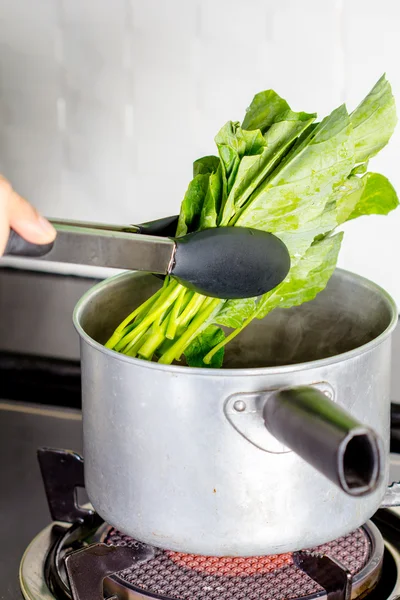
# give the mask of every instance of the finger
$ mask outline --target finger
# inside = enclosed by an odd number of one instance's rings
[[[52,242],[56,236],[56,232],[52,225],[43,217],[23,198],[13,190],[12,191],[9,200],[8,207],[9,221],[10,227],[16,231],[20,235],[29,242],[37,244],[44,244]]]

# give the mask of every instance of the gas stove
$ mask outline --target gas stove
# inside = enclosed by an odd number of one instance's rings
[[[113,596],[134,600],[153,598],[203,600],[201,599],[271,600],[276,598],[281,600],[326,598],[337,600],[355,598],[395,598],[400,587],[397,571],[400,557],[398,550],[387,542],[385,547],[380,531],[372,522],[344,537],[308,552],[241,559],[198,557],[177,554],[154,548],[148,548],[116,531],[102,522],[99,516],[95,515],[81,523],[67,527],[59,523],[49,526],[34,539],[23,557],[20,573],[21,586],[24,597],[29,600],[47,600],[72,598],[86,600]],[[69,552],[67,574],[64,561]],[[103,591],[102,581],[106,574]]]
[[[377,600],[400,598],[400,510],[379,510],[370,522],[345,536],[319,547],[281,555],[244,558],[194,556],[160,549],[143,544],[125,535],[103,522],[90,506],[77,504],[76,489],[84,487],[83,460],[79,454],[65,450],[42,448],[37,452],[50,512],[54,521],[41,531],[32,541],[23,555],[20,567],[20,585],[25,600],[101,600],[112,596],[126,600],[162,599],[169,600],[285,600],[326,598],[332,600],[368,599]]]
[[[385,547],[379,529],[371,522],[349,535],[317,549],[312,553],[238,559],[185,556],[144,546],[107,526],[96,516],[76,526],[66,527],[59,524],[50,526],[41,532],[30,545],[21,564],[21,588],[26,599],[71,598],[71,587],[74,598],[95,599],[112,596],[135,600],[148,598],[189,599],[252,599],[256,600],[329,598],[333,599],[364,598],[368,591],[371,598],[393,598],[389,594],[397,585],[397,571],[393,563],[398,561],[398,553],[394,548],[386,549],[387,555],[384,559]],[[69,580],[63,562],[69,552],[67,565]],[[107,574],[103,593],[102,578]]]

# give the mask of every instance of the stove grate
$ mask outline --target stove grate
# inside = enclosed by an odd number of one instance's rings
[[[154,558],[144,563],[137,564],[113,577],[140,592],[154,594],[159,597],[177,600],[251,600],[289,600],[310,598],[324,590],[294,564],[292,555],[288,554],[264,557],[235,558],[203,557],[172,552],[167,550],[155,549]],[[366,565],[370,555],[371,545],[368,534],[364,528],[360,528],[350,534],[327,544],[322,545],[312,550],[336,560],[354,576]],[[136,541],[110,527],[104,538],[106,544],[119,546],[135,546]]]

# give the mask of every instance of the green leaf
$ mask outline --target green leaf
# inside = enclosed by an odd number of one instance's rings
[[[242,124],[242,128],[248,130],[260,129],[264,133],[268,127],[272,125],[276,119],[278,115],[286,111],[290,110],[288,103],[275,92],[272,90],[268,90],[256,94],[251,104],[247,110]]]
[[[197,174],[189,185],[181,206],[176,235],[179,237],[196,230],[199,224],[201,211],[208,188],[209,174]]]
[[[200,220],[200,224],[199,229],[205,229],[207,228],[216,227],[220,208],[222,201],[223,194],[222,175],[222,169],[219,165],[217,172],[211,174],[209,178],[208,190],[203,205]]]
[[[336,225],[339,225],[347,221],[351,213],[354,209],[362,194],[366,179],[365,177],[361,178],[350,174],[350,176],[342,182],[340,186],[337,187],[333,195],[335,207],[335,215]]]
[[[210,156],[206,156],[201,158],[197,160],[193,163],[193,177],[195,177],[200,174],[200,175],[209,173],[210,174],[216,172],[220,165],[220,159],[217,157],[212,155]]]
[[[241,158],[246,155],[256,155],[261,153],[266,143],[263,135],[260,130],[251,131],[247,131],[240,127],[238,122],[228,121],[215,137],[215,142],[217,145],[221,159],[225,164],[228,176],[232,170],[232,166],[235,162],[237,157]]]
[[[334,230],[337,224],[336,202],[329,196],[322,212],[303,224],[302,228],[296,230],[276,232],[275,235],[277,235],[291,251],[291,259],[292,265],[296,264],[309,248],[314,241],[321,239]]]
[[[210,350],[226,338],[222,329],[213,325],[209,325],[204,331],[197,336],[194,340],[186,349],[184,353],[187,364],[191,367],[205,367],[203,360]],[[224,354],[224,348],[221,348],[214,356],[208,367],[219,368],[222,366]]]
[[[334,190],[347,176],[354,165],[354,146],[352,138],[352,128],[345,106],[340,106],[319,124],[295,151],[291,151],[273,173],[259,187],[246,204],[235,225],[247,227],[253,227],[274,233],[285,241],[292,257],[297,257],[299,250],[295,241],[299,232],[304,244],[311,244],[315,236],[315,229],[319,227],[319,219],[325,220],[324,211]]]
[[[237,137],[237,131],[240,126],[238,122],[228,121],[221,129],[215,137],[215,142],[217,146],[220,158],[225,167],[226,177],[229,178],[240,156],[244,153],[245,147],[244,140]]]
[[[397,121],[395,102],[390,85],[383,74],[376,84],[368,95],[355,110],[350,117],[353,126],[355,145],[355,162],[363,162],[377,154],[388,142],[395,128]]]
[[[377,214],[386,215],[397,207],[399,202],[396,192],[386,177],[382,175],[369,172],[363,177],[350,176],[340,184],[329,198],[321,215],[308,222],[306,226],[294,231],[284,231],[277,234],[280,239],[289,247],[296,250],[292,258],[298,258],[303,255],[312,240],[331,232],[338,226],[349,220],[365,215]]]
[[[224,208],[220,224],[224,226],[228,225],[238,209],[242,207],[260,184],[275,167],[299,135],[306,131],[315,119],[315,115],[303,113],[295,113],[288,111],[281,116],[279,121],[271,125],[265,136],[265,145],[260,153],[254,156],[250,155],[243,156],[238,169],[235,180]]]
[[[244,320],[253,314],[256,308],[256,298],[246,298],[248,299],[230,300],[226,301],[221,311],[217,315],[214,321],[218,324],[224,326],[235,329],[240,327]]]
[[[242,156],[253,156],[261,153],[265,145],[265,141],[261,131],[257,130],[253,131],[247,131],[241,128],[238,122],[232,122],[230,121],[221,129],[215,138],[221,160],[225,167],[225,171],[228,183],[227,187],[228,193],[233,185]]]
[[[242,140],[243,146],[243,152],[239,154],[241,157],[246,156],[255,156],[261,154],[263,150],[266,143],[265,139],[260,130],[254,130],[248,131],[242,128],[238,128],[236,134],[238,138]]]
[[[343,235],[343,233],[339,233],[331,237],[327,237],[313,244],[304,255],[290,270],[288,275],[284,281],[272,291],[264,295],[258,305],[256,313],[257,318],[262,319],[275,308],[287,308],[307,302],[315,298],[326,286],[335,269]]]
[[[362,185],[361,190],[356,195],[356,200],[349,215],[346,220],[351,220],[358,217],[372,214],[379,215],[386,215],[393,210],[400,204],[395,190],[387,178],[380,174],[369,172],[360,181]]]

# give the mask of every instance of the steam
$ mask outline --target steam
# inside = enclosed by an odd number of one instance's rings
[[[288,365],[312,361],[337,355],[359,347],[374,339],[388,326],[391,317],[389,308],[379,293],[348,275],[337,272],[330,281],[326,289],[311,302],[289,309],[276,309],[261,321],[255,321],[238,336],[226,349],[224,368],[244,368]]]

